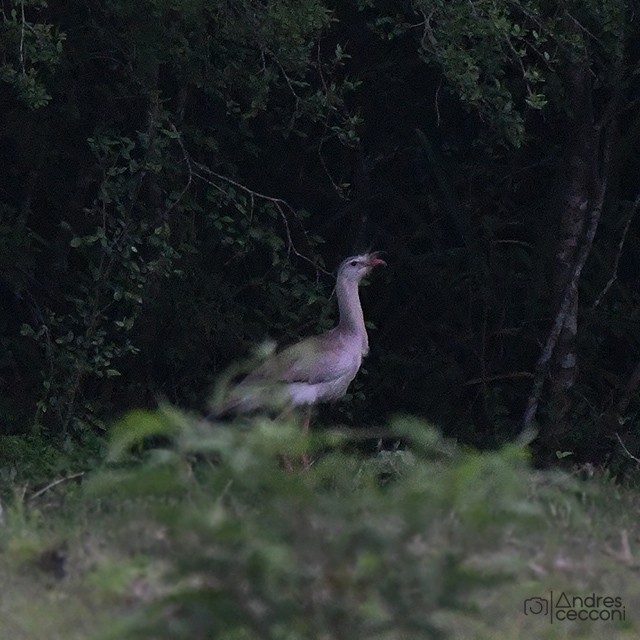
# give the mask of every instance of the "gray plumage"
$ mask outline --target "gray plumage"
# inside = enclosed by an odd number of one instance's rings
[[[351,256],[343,261],[338,270],[336,288],[339,311],[339,321],[336,327],[320,335],[309,337],[271,356],[231,390],[223,405],[222,412],[250,412],[261,408],[288,405],[301,406],[336,400],[343,396],[360,368],[362,360],[369,351],[368,341],[359,294],[359,284],[376,266],[387,264],[375,253]]]

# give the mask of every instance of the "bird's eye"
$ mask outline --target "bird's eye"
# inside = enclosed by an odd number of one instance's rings
[[[349,264],[351,265],[349,266],[357,266],[358,262],[356,260],[352,260]]]

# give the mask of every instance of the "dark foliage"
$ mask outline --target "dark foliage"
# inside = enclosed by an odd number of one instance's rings
[[[631,1],[489,2],[360,0],[356,2],[222,0],[69,1],[4,0],[2,7],[0,130],[0,429],[3,434],[44,434],[75,441],[97,431],[130,406],[154,406],[160,397],[201,410],[215,376],[266,337],[286,341],[331,325],[331,268],[346,254],[373,246],[389,253],[386,280],[362,291],[367,317],[372,323],[372,353],[346,404],[328,410],[333,418],[370,425],[399,410],[425,416],[464,441],[491,448],[518,435],[537,372],[545,376],[536,417],[541,426],[540,455],[572,452],[574,457],[623,464],[618,437],[636,452],[640,346],[637,314],[638,172],[638,21]],[[577,257],[557,266],[563,243],[583,245],[586,221],[571,239],[566,237],[567,170],[577,158],[592,167],[594,183],[605,184],[597,234],[579,279],[575,339],[561,336],[548,366],[540,358]],[[576,157],[575,87],[587,91],[599,142]],[[584,183],[585,215],[597,209],[591,183]],[[556,384],[567,362],[574,363],[571,380],[559,391]],[[576,83],[579,69],[587,70],[588,83]]]

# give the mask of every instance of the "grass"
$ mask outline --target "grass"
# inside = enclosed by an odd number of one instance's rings
[[[640,624],[640,580],[640,527],[637,517],[640,505],[640,491],[636,488],[620,487],[605,474],[597,474],[578,481],[574,488],[577,492],[577,505],[568,495],[566,501],[556,493],[540,492],[541,487],[532,486],[532,499],[540,499],[545,508],[544,517],[547,525],[541,530],[512,537],[497,553],[499,559],[513,570],[514,581],[480,594],[477,600],[479,617],[466,619],[458,617],[448,620],[456,638],[480,638],[554,640],[569,638],[637,638]],[[556,603],[563,592],[570,601],[575,596],[590,595],[620,597],[624,612],[624,621],[579,621],[555,620],[552,624],[547,616],[524,615],[524,600],[535,597],[550,598],[552,593]],[[545,473],[533,475],[542,487],[556,483]]]
[[[464,549],[465,567],[480,575],[502,574],[506,579],[478,583],[465,598],[462,609],[443,606],[434,611],[431,621],[457,639],[558,640],[569,638],[638,638],[640,626],[640,489],[631,482],[622,487],[602,472],[570,477],[556,473],[526,470],[526,493],[519,506],[531,506],[537,515],[531,526],[504,518],[491,532],[475,534],[473,519],[455,524],[458,545]],[[99,637],[128,637],[116,629],[121,619],[144,614],[148,605],[172,591],[176,578],[173,555],[190,556],[184,545],[190,534],[173,537],[165,519],[157,518],[158,508],[165,513],[181,513],[182,500],[169,495],[132,497],[116,488],[112,495],[87,495],[76,481],[62,482],[39,494],[10,475],[13,497],[5,481],[0,542],[0,637],[15,640],[69,640]],[[524,613],[524,600],[535,597],[548,598],[551,591],[558,597],[563,591],[568,597],[589,595],[619,597],[625,613],[625,621],[549,621],[549,617]],[[420,561],[425,561],[434,550],[446,549],[448,542],[441,528],[429,525],[419,543],[428,549]],[[189,482],[200,483],[197,491],[186,498],[196,505],[206,505],[210,470],[196,481],[191,473]],[[196,558],[203,553],[201,541],[192,550]],[[311,638],[303,633],[282,637]],[[209,495],[209,504],[216,503],[215,492]],[[194,635],[190,638],[213,638],[218,636]],[[418,592],[413,606],[421,606]],[[238,457],[246,467],[247,455]],[[227,638],[251,637],[231,634]],[[340,637],[338,632],[325,638]],[[249,510],[242,517],[251,518]]]
[[[5,513],[4,524],[0,529],[0,580],[4,586],[0,600],[0,638],[35,640],[42,638],[68,640],[89,638],[110,625],[111,621],[133,610],[147,598],[152,584],[158,581],[159,575],[154,576],[148,554],[155,543],[153,523],[140,520],[132,506],[125,504],[119,512],[109,513],[97,506],[88,506],[80,496],[78,488],[60,487],[28,505],[11,508]]]

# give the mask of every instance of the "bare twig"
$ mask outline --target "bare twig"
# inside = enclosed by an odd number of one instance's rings
[[[620,444],[627,456],[638,464],[640,465],[640,458],[637,457],[632,454],[631,453],[625,445],[620,435],[616,431],[616,436]]]
[[[247,194],[251,200],[251,206],[253,207],[255,199],[262,200],[271,203],[278,212],[283,222],[287,239],[287,246],[289,251],[293,252],[296,256],[312,265],[316,270],[329,274],[328,272],[297,249],[293,240],[287,216],[287,212],[297,219],[296,211],[284,200],[280,198],[270,196],[254,190],[239,182],[229,177],[214,171],[202,164],[192,161],[191,165],[198,171],[193,170],[193,176],[221,191],[220,186],[205,176],[208,175],[232,185]],[[304,236],[308,239],[308,235],[306,229],[301,225]]]
[[[516,379],[523,378],[530,379],[534,378],[534,374],[528,371],[517,371],[512,373],[498,374],[484,377],[474,378],[461,383],[461,386],[471,386],[482,383],[503,380]]]
[[[596,42],[600,45],[604,47],[605,45],[603,41],[599,38],[592,32],[573,15],[569,11],[565,11],[565,15],[573,22],[578,29],[588,36],[588,38]]]
[[[324,143],[337,136],[333,133],[322,137],[318,146],[317,152],[320,163],[332,186],[341,199],[346,200],[347,198],[344,192],[344,188],[336,182],[326,162],[322,152]],[[325,128],[328,129],[328,121],[325,121]]]
[[[53,481],[44,487],[32,494],[28,499],[29,501],[33,501],[47,492],[51,489],[65,482],[78,479],[84,476],[86,472],[78,472],[65,477],[59,478]]]
[[[174,202],[169,206],[165,212],[166,217],[172,210],[182,199],[188,190],[192,183],[193,177],[193,172],[190,158],[187,152],[180,134],[173,123],[170,123],[170,127],[176,136],[179,145],[183,154],[183,157],[188,170],[188,177],[187,182]]]
[[[25,15],[24,0],[21,0],[21,29],[19,51],[19,57],[22,74],[26,74],[26,69],[24,51],[24,40],[26,24]]]
[[[440,93],[442,86],[442,77],[438,84],[436,91],[434,100],[434,104],[436,115],[436,125],[438,129],[441,125],[441,117],[439,101],[440,99]]]
[[[618,278],[618,269],[619,263],[629,229],[633,218],[640,205],[640,195],[639,193],[628,215],[622,235],[618,244],[618,250],[615,258],[611,277],[596,298],[591,308],[594,309],[598,307],[609,290]]]
[[[318,41],[316,56],[317,63],[318,69],[318,74],[322,84],[324,91],[325,95],[329,95],[329,90],[323,73],[321,55],[320,41]]]
[[[338,135],[329,128],[329,121],[332,113],[339,114],[339,109],[333,102],[335,90],[330,90],[324,75],[321,54],[320,42],[318,42],[316,57],[318,73],[323,89],[326,100],[327,108],[323,123],[324,130],[329,133],[321,137],[317,150],[318,157],[322,167],[332,186],[340,198],[345,199],[344,188],[336,182],[327,164],[323,155],[323,145]]]
[[[183,155],[184,160],[188,170],[188,177],[187,182],[175,201],[167,208],[167,215],[178,203],[191,186],[194,177],[199,179],[226,195],[223,189],[215,182],[205,176],[210,176],[233,186],[249,196],[250,204],[250,216],[253,212],[256,199],[271,203],[280,215],[285,231],[287,239],[287,249],[299,258],[307,262],[313,266],[316,272],[329,273],[314,261],[299,251],[295,245],[291,232],[287,213],[298,220],[298,216],[292,206],[282,199],[270,196],[252,189],[228,176],[219,173],[200,163],[193,161],[187,151],[181,136],[174,124],[169,125],[175,135]],[[310,244],[307,231],[300,222],[301,229],[306,241]]]
[[[295,212],[291,206],[284,200],[276,197],[272,197],[251,189],[245,185],[227,176],[217,173],[206,166],[200,163],[192,161],[187,151],[181,136],[174,124],[170,124],[170,128],[175,134],[177,140],[182,152],[185,163],[188,169],[188,179],[186,184],[175,201],[171,204],[165,213],[169,213],[178,203],[191,185],[195,177],[205,182],[223,193],[225,192],[218,185],[204,177],[201,173],[194,172],[194,166],[202,172],[209,174],[221,180],[238,188],[249,196],[252,211],[255,205],[255,198],[271,202],[282,216],[290,248],[294,254],[317,267],[315,263],[305,256],[297,251],[293,244],[289,230],[288,222],[285,214],[285,210],[290,211],[295,217]],[[306,230],[303,230],[306,236]]]
[[[605,552],[618,560],[635,567],[636,569],[638,567],[638,563],[634,561],[629,540],[629,535],[626,528],[620,531],[620,546],[619,550],[615,549],[610,545],[608,544],[604,546]]]

